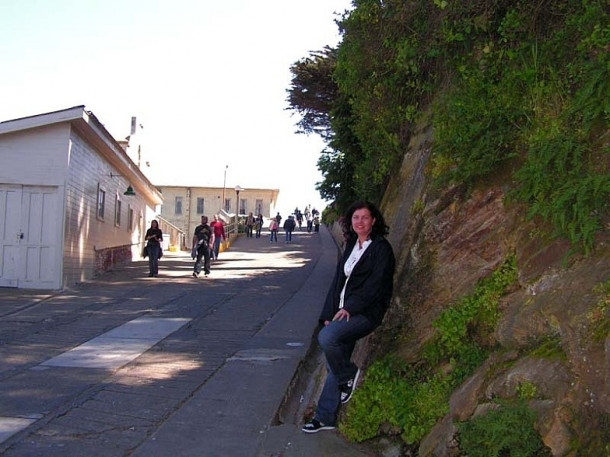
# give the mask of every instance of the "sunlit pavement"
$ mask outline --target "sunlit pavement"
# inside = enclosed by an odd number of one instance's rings
[[[212,264],[211,276],[192,278],[193,261],[188,254],[167,252],[162,259],[158,278],[147,278],[147,262],[139,261],[105,274],[95,280],[59,293],[0,288],[0,454],[4,456],[244,456],[363,455],[348,446],[337,432],[310,436],[300,432],[299,416],[278,422],[278,410],[311,344],[323,298],[333,274],[338,250],[325,228],[319,233],[295,232],[292,243],[285,243],[281,234],[277,243],[269,243],[268,235],[258,238],[241,237]]]

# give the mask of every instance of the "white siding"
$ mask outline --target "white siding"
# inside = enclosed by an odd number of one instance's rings
[[[116,175],[116,170],[102,158],[100,154],[75,133],[71,133],[69,173],[67,187],[64,255],[64,283],[73,284],[93,277],[99,267],[96,263],[95,251],[119,246],[132,245],[132,258],[139,258],[141,242],[144,236],[142,232],[144,223],[140,221],[140,214],[147,214],[147,204],[141,196],[124,196],[123,193],[130,183],[123,177],[110,177],[111,172]],[[98,183],[106,190],[106,206],[104,220],[97,218],[97,203]],[[115,197],[118,193],[122,202],[121,226],[115,226],[114,215]],[[134,229],[129,232],[127,211],[130,206],[134,212]]]
[[[67,166],[67,152],[69,126],[66,124],[38,128],[21,132],[7,134],[0,136],[0,155],[2,162],[0,169],[0,183],[11,184],[50,186],[63,186],[65,181]]]
[[[83,281],[116,264],[139,258],[145,229],[155,213],[154,203],[159,203],[159,194],[93,116],[86,113],[83,106],[0,123],[0,186],[5,189],[14,188],[25,195],[34,192],[34,200],[22,200],[32,202],[46,228],[52,223],[54,228],[45,234],[52,233],[57,242],[51,246],[53,240],[37,237],[28,249],[28,255],[39,262],[22,275],[28,280],[34,278],[36,271],[42,271],[41,280],[50,283],[52,278],[63,287]],[[103,220],[97,217],[98,184],[106,190],[106,212]],[[115,224],[115,196],[121,199],[121,224]],[[0,240],[7,249],[12,247],[11,240],[20,234],[13,230],[6,240]],[[39,229],[38,221],[28,221],[31,226],[15,229],[26,234],[29,229]],[[136,191],[136,196],[122,195],[130,184]],[[133,226],[128,225],[128,209],[133,210]],[[131,183],[118,171],[117,167],[136,182]],[[50,258],[51,248],[55,249],[56,261]],[[23,237],[15,244],[20,246],[28,241]],[[54,195],[52,204],[46,194]],[[47,199],[39,202],[38,197]]]

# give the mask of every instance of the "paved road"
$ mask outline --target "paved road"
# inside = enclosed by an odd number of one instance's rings
[[[296,232],[291,243],[269,243],[267,235],[260,239],[240,237],[213,265],[210,278],[192,278],[192,260],[185,254],[167,253],[161,262],[159,278],[148,278],[146,262],[137,262],[107,273],[95,280],[58,293],[0,288],[0,455],[7,457],[57,456],[214,457],[285,457],[368,456],[364,450],[345,441],[337,431],[304,434],[299,430],[308,406],[315,400],[319,366],[313,342],[321,304],[335,268],[337,249],[329,233],[323,227],[320,233]]]

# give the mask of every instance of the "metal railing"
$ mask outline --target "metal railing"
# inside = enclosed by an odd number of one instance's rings
[[[236,223],[236,217],[235,213],[229,213],[222,208],[219,213],[225,224],[225,232],[228,238],[230,239],[236,236],[240,233],[244,232],[244,224],[245,215],[238,215],[238,219]]]

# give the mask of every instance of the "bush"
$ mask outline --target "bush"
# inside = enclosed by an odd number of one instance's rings
[[[548,449],[544,445],[539,435],[534,428],[535,414],[524,401],[516,401],[512,403],[497,404],[497,408],[490,411],[467,422],[458,424],[460,436],[460,448],[470,457],[538,457],[551,455]]]
[[[416,365],[408,365],[397,357],[389,356],[372,364],[367,371],[365,382],[355,393],[345,420],[340,427],[350,440],[362,441],[375,437],[383,426],[393,426],[407,444],[419,442],[449,410],[449,398],[452,391],[484,361],[488,351],[472,340],[472,331],[478,332],[486,338],[494,330],[497,320],[497,305],[499,298],[516,280],[515,258],[511,257],[488,278],[480,281],[472,295],[463,298],[456,306],[445,311],[435,323],[440,335],[425,347],[422,363]]]
[[[398,358],[389,356],[375,363],[367,370],[366,383],[355,392],[346,419],[341,425],[341,429],[350,440],[363,441],[376,436],[383,425],[393,426],[406,442],[411,444],[419,441],[449,409],[448,398],[453,386],[450,377],[439,375],[429,375],[406,364]]]

